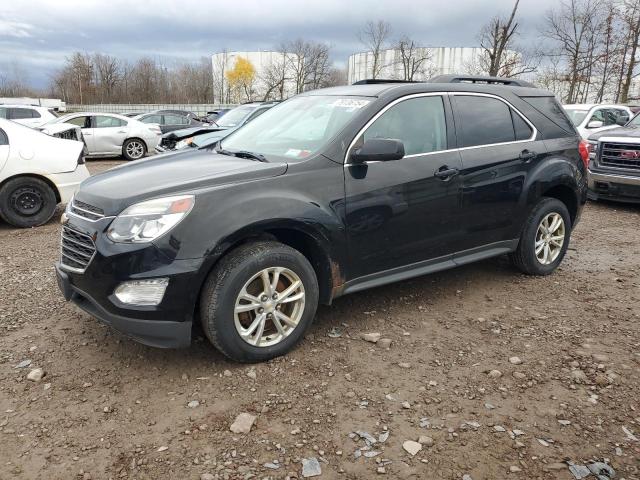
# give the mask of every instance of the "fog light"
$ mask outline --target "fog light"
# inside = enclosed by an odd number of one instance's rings
[[[158,278],[154,279],[129,281],[121,283],[115,290],[114,294],[119,301],[125,304],[148,306],[158,305],[162,301],[169,279],[167,278]]]

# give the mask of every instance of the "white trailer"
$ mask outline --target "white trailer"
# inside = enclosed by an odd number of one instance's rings
[[[45,107],[53,110],[57,112],[66,112],[66,103],[60,99],[44,98],[39,98],[17,97],[13,98],[5,97],[0,99],[0,104],[19,105],[28,105]]]

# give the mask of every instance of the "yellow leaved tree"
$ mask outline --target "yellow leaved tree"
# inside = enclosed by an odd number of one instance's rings
[[[252,101],[253,89],[253,84],[255,79],[256,73],[254,66],[248,59],[242,57],[238,57],[233,68],[229,70],[225,73],[229,88],[238,101],[242,101],[243,96],[245,101]]]

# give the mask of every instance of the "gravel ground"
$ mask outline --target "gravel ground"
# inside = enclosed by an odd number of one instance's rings
[[[159,350],[142,346],[103,326],[60,298],[51,266],[58,257],[59,214],[46,226],[22,231],[0,225],[0,478],[84,479],[129,478],[147,479],[298,478],[320,467],[322,478],[363,478],[488,479],[511,478],[574,479],[567,464],[582,466],[604,460],[616,470],[616,478],[640,479],[640,279],[640,207],[591,202],[574,234],[570,250],[559,272],[546,278],[528,278],[514,271],[504,259],[496,259],[340,298],[330,307],[322,307],[306,339],[288,356],[251,367],[228,362],[200,337],[186,350]],[[233,433],[229,428],[241,412],[257,417],[250,433]],[[120,163],[116,161],[92,161],[89,166],[94,173]],[[362,333],[380,333],[383,340],[373,343],[362,339]],[[39,382],[26,379],[38,367],[46,373]]]

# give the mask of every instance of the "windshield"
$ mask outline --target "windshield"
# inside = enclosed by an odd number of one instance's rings
[[[580,125],[590,110],[582,110],[571,108],[565,107],[565,110],[573,124],[576,126]]]
[[[302,160],[315,153],[340,131],[359,111],[370,103],[372,99],[360,97],[314,96],[297,96],[273,108],[236,131],[221,142],[221,148],[230,151],[248,151],[262,154],[266,156],[273,155],[285,157],[292,160]]]
[[[216,122],[219,126],[224,127],[234,127],[241,123],[248,115],[254,111],[256,107],[254,106],[244,105],[246,106],[240,106],[233,109],[228,112]]]

